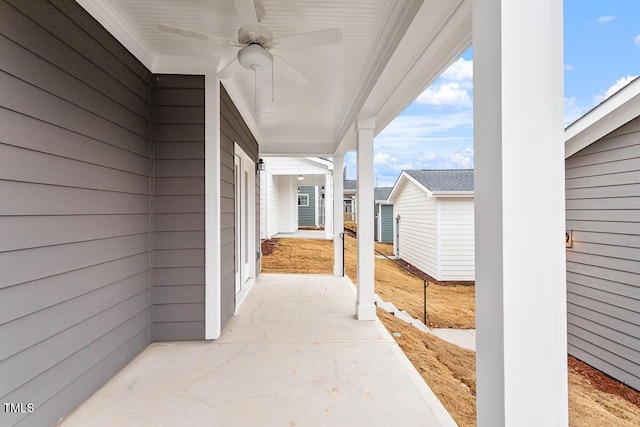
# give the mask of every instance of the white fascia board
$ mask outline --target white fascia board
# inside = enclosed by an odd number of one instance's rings
[[[401,172],[400,176],[399,176],[394,185],[388,197],[389,202],[391,203],[395,203],[395,202],[406,182],[407,181],[405,172]]]
[[[424,1],[414,18],[366,101],[362,110],[376,116],[376,135],[380,132],[393,120],[455,61],[471,44],[471,0],[451,0],[442,2]]]
[[[602,138],[638,116],[640,109],[640,77],[636,79],[604,101],[565,129],[565,158],[567,158]]]
[[[338,146],[334,151],[333,157],[338,156],[343,156],[347,153],[351,151],[356,151],[356,140],[354,127],[350,126],[347,130],[347,132],[338,145]]]

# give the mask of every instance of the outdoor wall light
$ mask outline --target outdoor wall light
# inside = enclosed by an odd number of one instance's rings
[[[260,158],[257,163],[256,166],[257,170],[260,171],[265,171],[266,166],[262,158]]]
[[[298,175],[297,179],[301,181],[302,180],[304,180],[304,176],[302,175]]]
[[[567,229],[565,232],[565,244],[566,248],[571,248],[572,246],[573,241],[572,236],[572,231],[571,229]]]

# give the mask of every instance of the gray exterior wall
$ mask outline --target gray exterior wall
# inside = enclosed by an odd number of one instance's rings
[[[258,144],[225,89],[221,85],[221,97],[220,101],[221,119],[220,127],[221,131],[221,184],[221,250],[221,325],[225,325],[233,315],[235,310],[235,197],[234,172],[234,143],[237,143],[255,163],[258,159]],[[259,231],[259,175],[256,171],[256,238],[258,253],[260,248]],[[256,255],[256,271],[259,271],[259,260]]]
[[[204,278],[205,274],[204,161],[204,76],[153,75],[153,170],[154,182],[153,201],[154,219],[153,238],[154,242],[153,341],[204,339],[205,297]]]
[[[612,133],[570,157],[566,161],[566,209],[567,228],[573,230],[573,247],[567,249],[568,332],[569,353],[640,391],[640,118],[637,118]]]
[[[393,233],[394,224],[393,211],[393,205],[380,204],[380,212],[379,216],[380,226],[380,235],[378,241],[385,243],[393,243],[394,238]]]
[[[379,241],[379,224],[380,208],[380,204],[376,204],[374,210],[375,208],[374,215],[374,239],[375,241]]]
[[[317,204],[316,195],[317,186],[298,186],[299,194],[308,194],[308,206],[298,206],[298,226],[315,226],[318,224],[316,216],[316,202]]]
[[[150,240],[150,73],[75,2],[68,0],[36,1],[0,1],[0,194],[0,402],[34,403],[34,413],[0,413],[0,425],[53,425],[123,367],[151,341]]]

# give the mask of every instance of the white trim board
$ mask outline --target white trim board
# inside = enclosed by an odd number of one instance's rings
[[[565,158],[567,158],[602,138],[638,116],[640,109],[640,78],[637,78],[566,128],[564,133],[565,141]]]

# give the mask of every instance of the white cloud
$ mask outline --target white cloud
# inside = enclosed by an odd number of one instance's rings
[[[594,99],[595,102],[598,103],[602,102],[617,92],[639,76],[637,75],[628,75],[619,79],[611,86],[607,89],[601,92],[601,94],[595,96]]]
[[[423,155],[420,158],[421,161],[432,161],[438,159],[439,157],[437,153],[432,151],[424,151]]]
[[[640,47],[640,34],[638,34],[638,35],[634,37],[634,44],[638,47]]]
[[[573,66],[569,64],[565,64],[564,67],[565,70],[571,71],[575,70],[574,66]]]
[[[425,150],[417,160],[417,164],[415,169],[470,169],[474,167],[474,157],[473,148],[468,146],[452,150],[453,149],[441,149],[436,151],[432,150]]]
[[[569,98],[564,98],[564,122],[565,126],[567,126],[583,116],[586,112],[590,110],[590,106],[581,105],[579,101],[574,97]]]
[[[390,158],[389,154],[380,152],[378,152],[374,157],[374,164],[385,164],[389,162]]]
[[[469,135],[473,122],[473,112],[468,108],[467,110],[451,112],[452,113],[443,112],[409,116],[400,116],[393,120],[376,138],[376,142],[386,143],[385,142],[395,143],[404,141],[409,142],[423,142],[430,141],[437,137],[440,141],[444,138],[457,137],[460,133],[467,132]]]
[[[440,107],[445,107],[470,108],[472,104],[473,70],[473,60],[468,60],[460,58],[448,67],[436,81],[420,94],[416,100],[417,104],[430,105]]]
[[[597,19],[597,23],[605,23],[613,21],[615,18],[615,16],[602,16]]]
[[[449,68],[442,73],[441,77],[446,79],[459,81],[462,80],[472,80],[473,76],[473,60],[465,60],[464,58],[460,58],[452,64]]]
[[[438,106],[467,107],[472,107],[472,100],[467,90],[461,87],[460,83],[456,82],[449,82],[447,83],[435,84],[427,88],[416,100],[417,103]]]
[[[449,160],[452,168],[463,168],[468,169],[473,168],[474,157],[473,148],[467,147],[454,153],[449,156]]]

